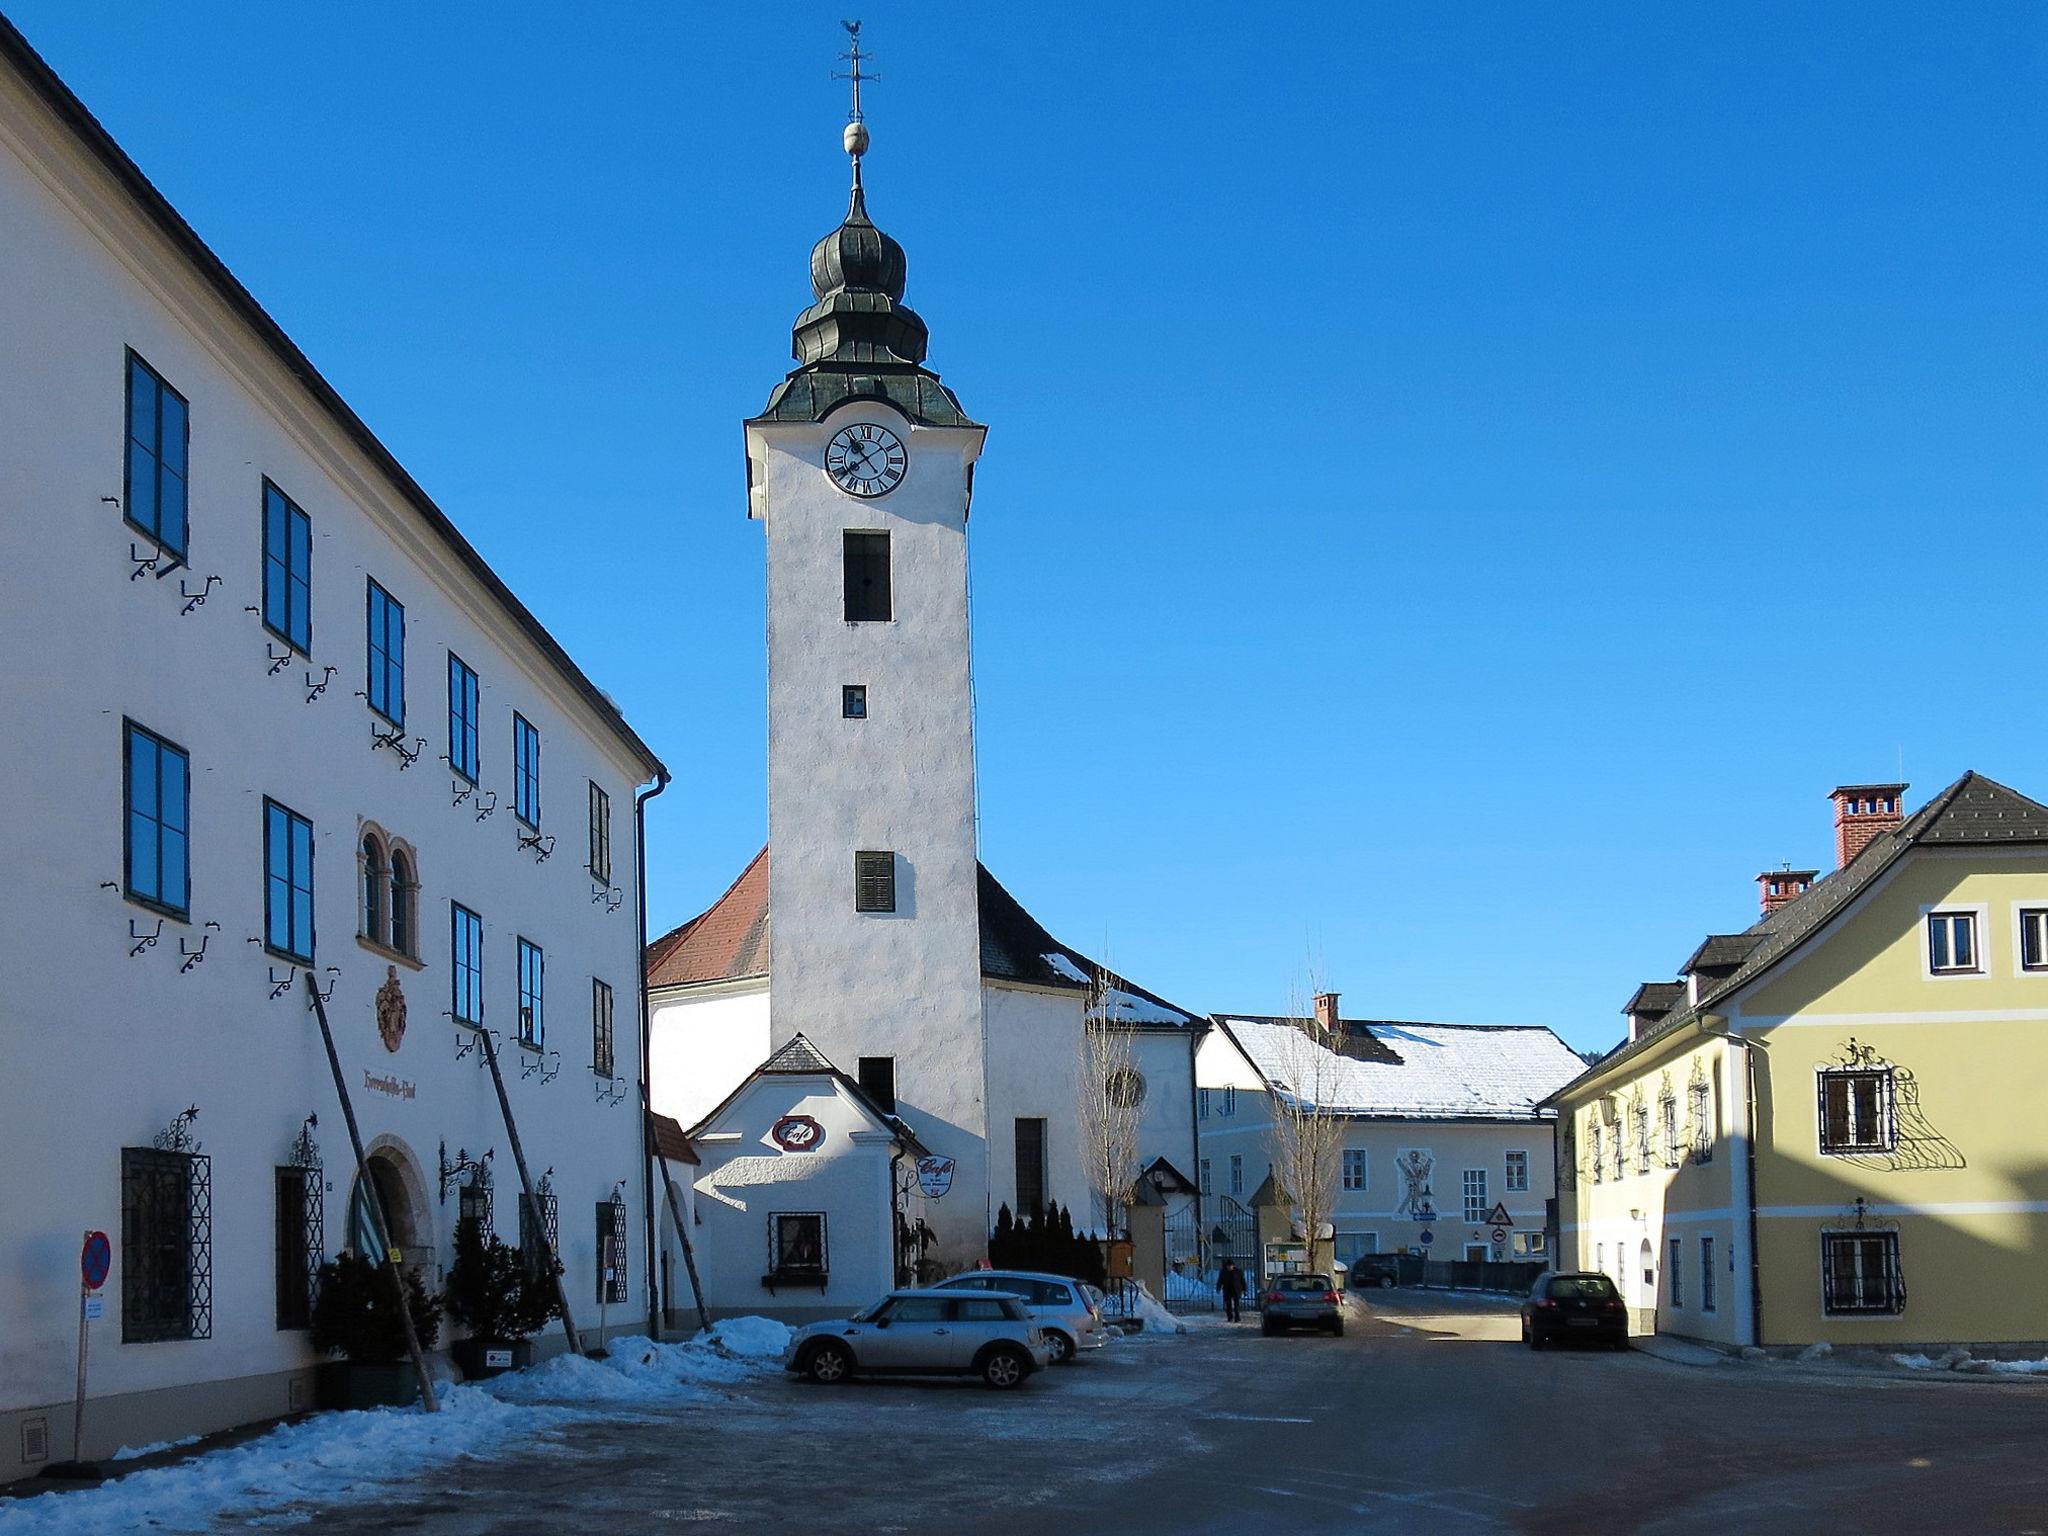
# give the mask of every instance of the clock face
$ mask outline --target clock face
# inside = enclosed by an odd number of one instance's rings
[[[840,429],[828,443],[824,461],[826,473],[835,485],[851,495],[874,498],[892,491],[902,482],[907,466],[907,451],[901,439],[888,428],[870,423],[854,423]]]

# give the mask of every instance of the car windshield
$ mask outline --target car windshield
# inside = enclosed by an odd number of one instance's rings
[[[1606,1300],[1616,1295],[1615,1288],[1605,1276],[1566,1276],[1553,1278],[1549,1283],[1547,1295],[1553,1299],[1573,1299]]]
[[[885,1297],[853,1314],[848,1320],[857,1323],[863,1323],[873,1320],[888,1303],[891,1298]]]
[[[1282,1292],[1325,1292],[1333,1288],[1328,1277],[1312,1275],[1282,1275],[1274,1278],[1273,1288]]]

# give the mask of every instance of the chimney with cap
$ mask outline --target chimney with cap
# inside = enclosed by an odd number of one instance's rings
[[[1807,892],[1811,888],[1819,873],[1815,870],[1792,870],[1788,865],[1780,870],[1765,872],[1756,877],[1761,893],[1763,915],[1768,916]]]
[[[1876,838],[1902,825],[1901,796],[1909,786],[1903,783],[1838,786],[1829,796],[1835,807],[1838,867],[1845,867]]]
[[[1315,1017],[1319,1030],[1327,1037],[1335,1037],[1339,1032],[1338,1006],[1339,994],[1335,992],[1320,992],[1314,995],[1313,1002]]]

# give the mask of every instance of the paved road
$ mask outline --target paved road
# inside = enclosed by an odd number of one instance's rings
[[[1635,1354],[1528,1352],[1514,1342],[1514,1316],[1397,1292],[1354,1306],[1348,1337],[1261,1339],[1255,1327],[1125,1344],[1001,1396],[975,1385],[886,1383],[823,1389],[775,1379],[744,1388],[725,1404],[571,1429],[543,1456],[453,1467],[429,1488],[386,1502],[313,1511],[322,1536],[421,1531],[447,1536],[714,1526],[744,1532],[877,1533],[1241,1536],[1275,1524],[1309,1532],[1553,1536],[1884,1532],[1888,1536],[2048,1533],[2048,1384],[1975,1381],[1934,1383],[1824,1376],[1777,1365],[1686,1367]]]

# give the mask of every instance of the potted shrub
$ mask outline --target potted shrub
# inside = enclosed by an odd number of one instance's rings
[[[532,1364],[531,1336],[559,1314],[559,1299],[552,1275],[530,1264],[520,1249],[485,1231],[474,1217],[457,1222],[455,1261],[449,1272],[445,1300],[448,1317],[468,1330],[469,1337],[451,1342],[450,1354],[469,1380]]]
[[[318,1291],[311,1315],[311,1341],[317,1352],[344,1357],[320,1367],[320,1401],[327,1408],[358,1408],[408,1405],[419,1392],[419,1381],[408,1352],[390,1271],[352,1252],[344,1252],[320,1267]],[[432,1348],[438,1337],[441,1307],[412,1270],[402,1270],[401,1283],[422,1350]]]

